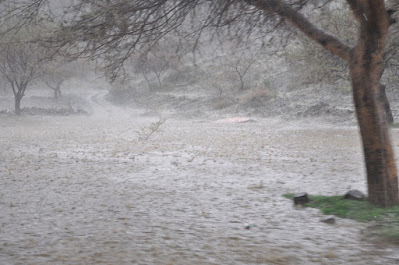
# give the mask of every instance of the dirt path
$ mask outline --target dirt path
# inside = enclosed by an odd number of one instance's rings
[[[186,121],[169,119],[148,141],[138,141],[137,132],[158,119],[140,118],[133,112],[120,117],[118,109],[108,109],[104,112],[115,114],[88,119],[83,117],[0,117],[0,264],[224,264],[399,264],[399,247],[373,244],[360,234],[365,225],[348,220],[338,219],[335,226],[320,222],[321,214],[315,209],[294,209],[291,202],[281,197],[284,193],[302,191],[317,194],[342,194],[352,187],[365,191],[365,180],[357,130],[355,127],[336,127],[324,124],[311,124],[306,121],[288,124],[277,120],[259,120],[253,123],[218,123],[195,120]],[[399,142],[399,132],[394,130],[394,139]],[[244,229],[248,223],[252,229]]]

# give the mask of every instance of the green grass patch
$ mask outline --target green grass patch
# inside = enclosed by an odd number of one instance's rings
[[[372,235],[380,238],[387,239],[391,242],[399,243],[399,206],[396,206],[388,208],[382,208],[369,204],[367,200],[360,200],[362,201],[344,199],[343,196],[315,196],[309,195],[310,202],[303,206],[320,209],[323,214],[330,215],[334,215],[338,217],[352,219],[357,221],[370,223],[369,232],[366,230],[366,234]],[[292,200],[294,196],[293,194],[285,194],[284,197]]]
[[[343,196],[315,196],[309,195],[310,202],[304,205],[306,207],[317,208],[321,210],[323,214],[330,215],[334,215],[343,218],[347,218],[362,222],[367,222],[375,220],[382,220],[388,217],[390,218],[395,217],[399,223],[399,206],[392,207],[388,208],[383,208],[379,207],[369,204],[367,200],[348,200],[343,198]],[[286,194],[283,196],[289,199],[293,199],[294,194]]]

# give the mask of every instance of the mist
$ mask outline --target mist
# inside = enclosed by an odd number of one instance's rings
[[[247,42],[224,38],[213,38],[212,32],[204,30],[204,38],[195,41],[188,35],[169,35],[155,44],[148,50],[133,53],[119,66],[111,69],[105,57],[100,56],[94,60],[90,56],[68,57],[64,54],[33,61],[35,72],[20,95],[20,114],[16,110],[17,89],[9,79],[11,75],[4,65],[0,66],[0,163],[0,264],[232,264],[395,264],[399,262],[397,243],[382,239],[375,232],[382,221],[376,217],[372,223],[323,214],[319,209],[296,205],[285,195],[305,192],[313,195],[342,196],[352,189],[367,194],[367,183],[361,138],[357,124],[347,67],[339,60],[294,34],[283,35],[287,41],[277,38],[260,39],[260,35],[249,38]],[[399,117],[399,96],[394,65],[385,70],[383,78],[394,121]],[[47,54],[53,48],[36,41],[35,55]],[[398,153],[399,132],[394,122],[391,132],[394,149]],[[56,1],[49,6],[60,17],[64,3]],[[12,44],[8,55],[19,45]],[[39,71],[35,68],[45,60]]]

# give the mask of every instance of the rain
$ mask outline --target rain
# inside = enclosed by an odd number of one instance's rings
[[[0,67],[0,264],[72,264],[237,265],[264,264],[290,265],[299,264],[399,264],[399,249],[398,244],[371,237],[372,224],[334,216],[334,223],[323,222],[325,216],[319,209],[297,206],[283,195],[305,192],[314,195],[339,196],[355,189],[367,195],[368,189],[362,143],[351,92],[349,77],[337,78],[335,70],[341,74],[348,70],[337,62],[324,66],[307,64],[314,57],[297,36],[288,36],[294,44],[287,44],[282,51],[255,45],[251,47],[226,39],[221,43],[210,38],[210,32],[205,32],[205,41],[193,52],[188,47],[188,39],[180,40],[184,49],[176,50],[176,39],[172,38],[161,42],[147,54],[131,54],[118,72],[107,63],[107,58],[99,56],[96,61],[81,57],[68,61],[58,58],[47,63],[23,91],[19,116],[16,110],[16,95],[4,69]],[[383,79],[394,120],[399,118],[399,97],[395,74],[396,68],[391,65]],[[394,152],[398,154],[399,132],[394,123],[390,130]],[[329,55],[317,50],[318,59],[327,60]],[[56,10],[61,11],[62,2],[50,2]]]

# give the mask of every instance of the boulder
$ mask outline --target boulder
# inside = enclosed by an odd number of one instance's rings
[[[335,217],[331,216],[329,216],[322,218],[321,221],[322,222],[329,224],[335,224],[336,222],[336,221]]]
[[[361,191],[357,190],[352,190],[348,191],[344,196],[344,199],[357,200],[363,200],[366,196]]]
[[[254,224],[247,224],[244,226],[246,227],[244,228],[248,230],[254,227],[256,227],[256,225]]]
[[[293,198],[295,206],[296,205],[303,205],[309,202],[310,201],[308,197],[308,194],[305,192],[301,192],[303,193],[299,193],[295,194]]]

